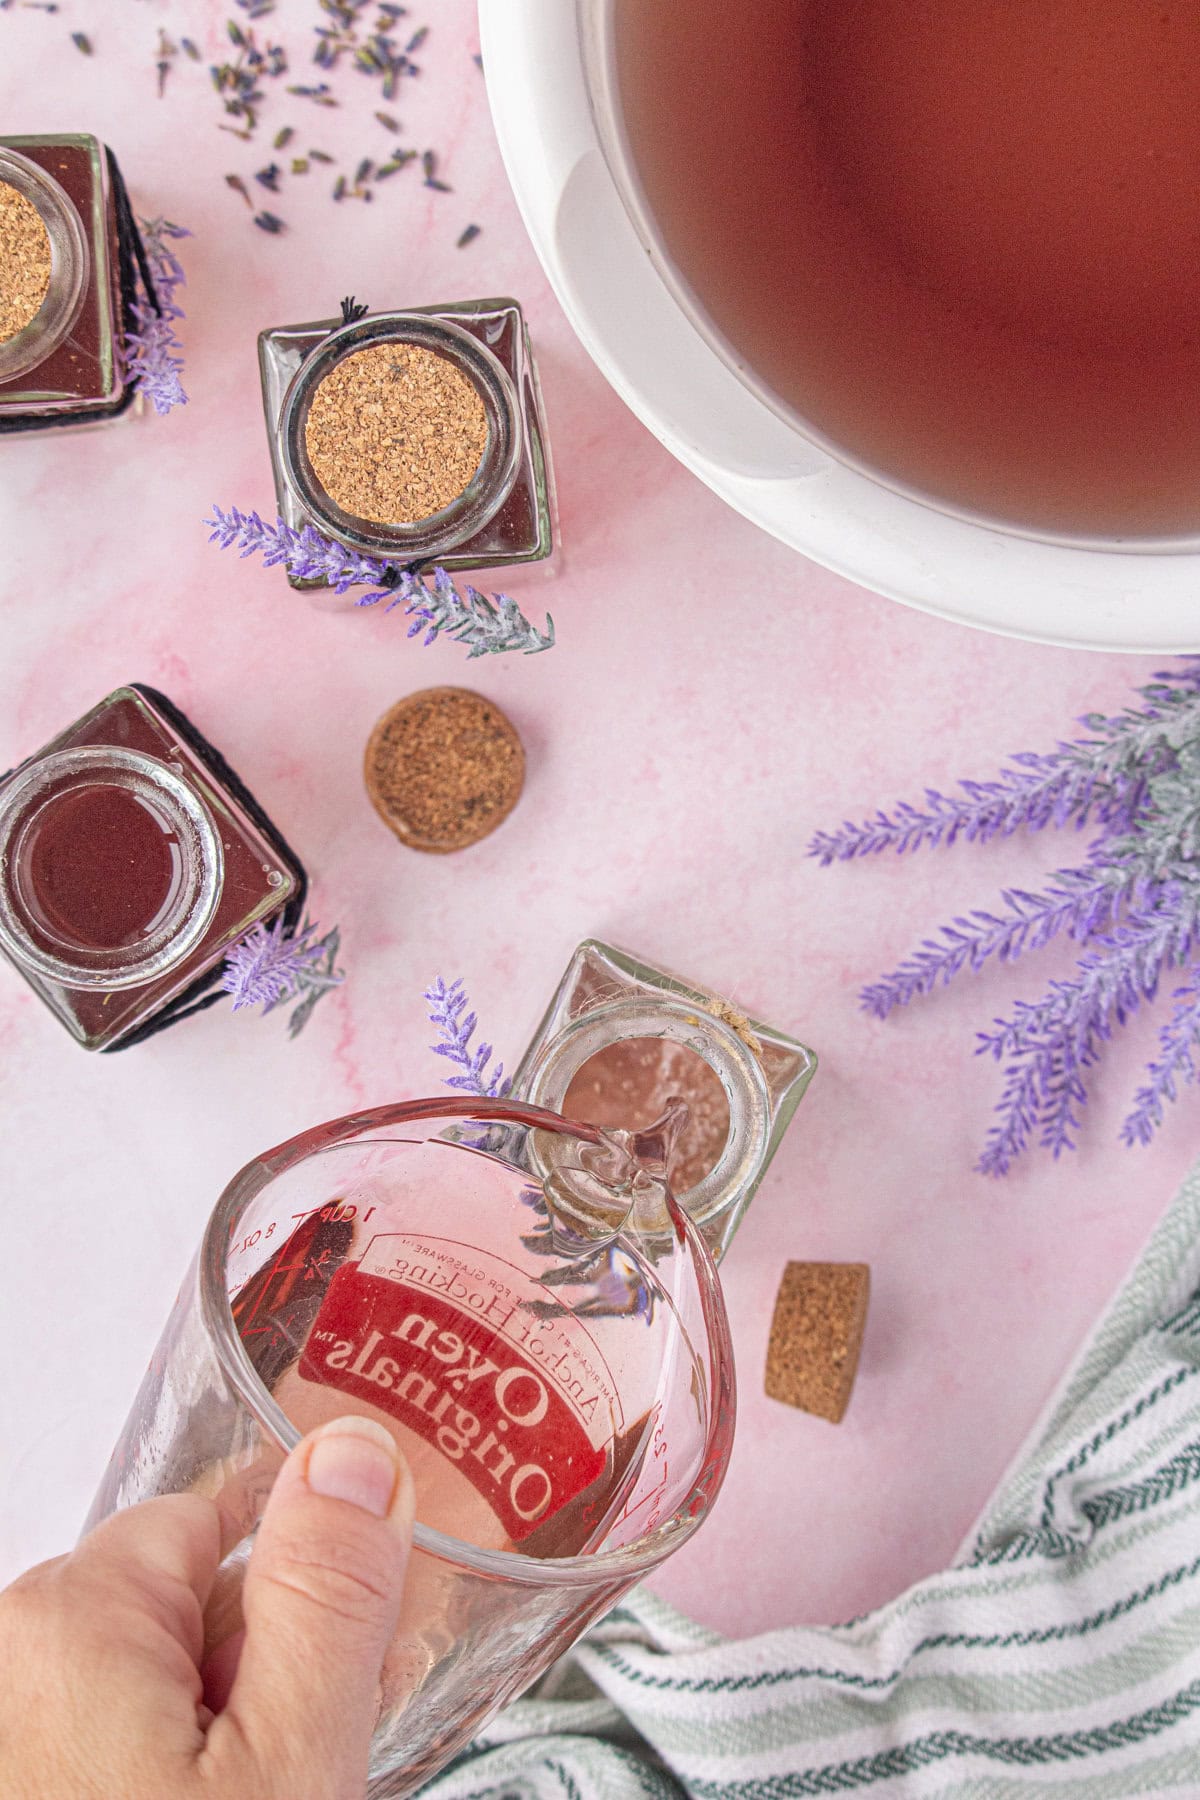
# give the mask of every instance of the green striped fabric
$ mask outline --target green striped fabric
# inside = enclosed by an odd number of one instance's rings
[[[748,1641],[725,1641],[639,1591],[603,1622],[527,1697],[496,1719],[468,1753],[423,1791],[437,1800],[788,1800],[795,1796],[852,1794],[989,1799],[1122,1800],[1151,1793],[1200,1794],[1200,1165],[1196,1166],[1058,1391],[955,1565],[874,1612],[840,1627],[783,1629]]]

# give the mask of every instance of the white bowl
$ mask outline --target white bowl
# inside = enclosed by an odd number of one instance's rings
[[[617,392],[672,453],[733,507],[789,545],[848,578],[908,605],[980,628],[1038,641],[1116,651],[1176,652],[1200,649],[1200,554],[1194,549],[1094,549],[1048,543],[953,517],[899,493],[838,460],[783,418],[706,322],[672,271],[644,209],[620,128],[611,43],[612,0],[479,0],[483,61],[494,120],[510,180],[539,258],[582,343]]]

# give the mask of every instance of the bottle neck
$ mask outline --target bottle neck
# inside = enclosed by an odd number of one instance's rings
[[[752,1048],[728,1022],[685,1001],[666,996],[652,1000],[632,997],[600,1002],[562,1028],[542,1046],[529,1070],[525,1091],[530,1101],[605,1125],[638,1128],[663,1112],[670,1099],[679,1097],[704,1118],[712,1150],[706,1153],[693,1130],[691,1157],[684,1137],[672,1172],[681,1203],[712,1245],[724,1245],[770,1154],[771,1100],[763,1069]],[[719,1089],[729,1118],[722,1142],[712,1134],[714,1112],[711,1097]],[[535,1143],[535,1154],[546,1163],[554,1162],[554,1145]],[[655,1228],[665,1233],[669,1226],[665,1213]]]

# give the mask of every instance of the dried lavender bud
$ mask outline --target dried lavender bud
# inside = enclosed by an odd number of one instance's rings
[[[86,34],[81,31],[74,31],[71,35],[72,42],[80,52],[88,56],[93,55],[93,46]]]
[[[296,97],[309,98],[319,105],[329,107],[336,107],[338,103],[327,83],[321,83],[314,86],[301,84],[289,86],[286,91]]]
[[[286,229],[284,221],[275,214],[265,211],[255,215],[254,222],[259,228],[271,234],[279,234]]]
[[[377,121],[391,134],[397,134],[400,128],[399,122],[391,115],[377,110],[374,115]]]
[[[318,149],[310,149],[308,155],[311,160],[324,164],[332,164],[335,159],[330,154]]]
[[[294,129],[290,127],[283,127],[276,135],[273,141],[273,148],[277,150],[284,149],[294,135]]]
[[[281,172],[279,166],[273,162],[265,168],[256,172],[255,179],[258,183],[273,192],[279,192],[279,177]]]
[[[481,226],[471,223],[460,233],[455,246],[461,248],[465,247],[481,234]]]
[[[241,177],[236,174],[227,174],[224,179],[227,185],[241,196],[245,201],[247,205],[253,208],[253,201],[249,191]]]

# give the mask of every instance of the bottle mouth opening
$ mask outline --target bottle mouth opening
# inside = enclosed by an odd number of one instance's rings
[[[95,746],[52,753],[16,775],[0,794],[0,946],[22,967],[67,988],[122,989],[157,978],[188,956],[211,923],[222,881],[224,856],[212,818],[200,797],[173,767],[152,757],[117,747]]]
[[[77,209],[59,183],[36,163],[15,151],[0,147],[0,183],[9,186],[36,209],[46,230],[50,256],[50,275],[46,294],[37,313],[12,336],[0,342],[0,381],[9,381],[38,368],[69,334],[82,305],[89,267],[87,240]]]
[[[284,398],[280,426],[283,472],[296,499],[318,526],[352,548],[401,562],[432,560],[474,537],[501,509],[515,484],[521,457],[518,397],[509,375],[489,349],[462,327],[420,314],[396,312],[368,316],[332,331],[296,372]],[[481,405],[486,423],[486,440],[476,469],[464,486],[444,505],[423,517],[390,521],[363,518],[346,509],[320,482],[309,451],[308,423],[321,384],[349,357],[368,349],[401,345],[434,354],[465,379]]]
[[[727,1022],[683,1001],[659,997],[651,1004],[634,998],[599,1005],[570,1022],[544,1046],[529,1071],[527,1090],[531,1101],[560,1111],[575,1077],[602,1051],[637,1040],[656,1040],[677,1045],[699,1057],[719,1083],[728,1106],[729,1126],[723,1149],[699,1181],[677,1191],[678,1200],[696,1225],[706,1225],[736,1204],[758,1174],[768,1149],[771,1129],[770,1097],[763,1069],[750,1047]],[[562,1159],[562,1151],[547,1134],[534,1133],[529,1154],[540,1175],[548,1176]],[[665,1211],[654,1221],[643,1215],[641,1227],[657,1236],[666,1236],[671,1227]]]

